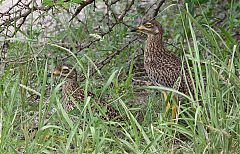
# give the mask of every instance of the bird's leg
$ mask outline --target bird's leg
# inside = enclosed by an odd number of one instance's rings
[[[168,101],[167,104],[166,108],[166,112],[167,114],[171,106],[170,102]],[[168,100],[168,96],[166,92],[164,90],[163,93],[165,101],[167,101]]]
[[[174,102],[172,106],[172,119],[176,119],[177,113],[177,104],[176,106],[177,102],[177,99],[175,95],[174,98]]]
[[[168,113],[169,109],[172,108],[172,120],[176,118],[177,112],[177,107],[176,102],[177,104],[177,100],[176,96],[173,96],[174,100],[174,102],[171,106],[170,99],[169,101],[168,96],[166,92],[163,92],[164,98],[166,102],[167,100],[166,113]]]

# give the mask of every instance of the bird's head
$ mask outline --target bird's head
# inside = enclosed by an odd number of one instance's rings
[[[144,22],[139,26],[132,30],[130,31],[135,32],[140,32],[144,33],[148,35],[155,35],[162,34],[163,32],[163,31],[162,27],[160,23],[154,19],[150,20],[148,20]]]
[[[67,64],[61,64],[63,65],[58,65],[50,74],[49,72],[48,76],[54,75],[52,76],[59,76],[65,78],[71,79],[75,79],[77,76],[77,72],[75,68],[71,65]]]

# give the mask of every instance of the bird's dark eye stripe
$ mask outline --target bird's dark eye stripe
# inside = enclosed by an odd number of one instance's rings
[[[63,69],[62,72],[64,73],[68,73],[69,71],[69,69]]]

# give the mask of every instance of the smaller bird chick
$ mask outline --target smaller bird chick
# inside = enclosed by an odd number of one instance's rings
[[[48,74],[49,78],[52,74],[54,76],[58,76],[64,79],[65,81],[62,87],[62,94],[64,105],[64,109],[68,112],[74,109],[75,105],[71,98],[71,97],[76,101],[84,101],[84,90],[79,88],[78,84],[77,83],[77,71],[72,65],[66,64],[61,64],[63,65],[58,65],[52,72]],[[118,111],[116,110],[110,105],[104,101],[99,103],[100,106],[105,106],[107,110],[106,112],[107,118],[108,119],[112,119],[119,116],[120,115]],[[94,97],[95,95],[93,93],[89,92],[86,94],[91,97]]]

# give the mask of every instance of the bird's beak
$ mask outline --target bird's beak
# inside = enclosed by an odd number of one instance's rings
[[[53,70],[55,71],[48,73],[48,75],[46,76],[51,77],[51,75],[56,76],[60,76],[61,72],[57,70]]]
[[[131,32],[141,32],[146,29],[145,28],[143,25],[141,25],[133,29],[131,29]]]

